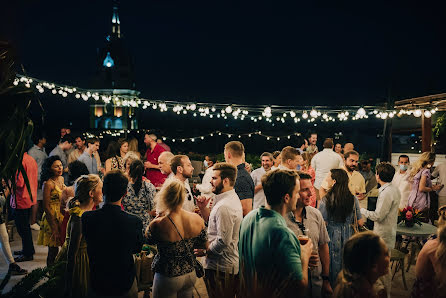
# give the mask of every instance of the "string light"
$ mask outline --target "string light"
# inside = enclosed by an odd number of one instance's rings
[[[81,99],[85,101],[93,100],[97,102],[101,101],[107,104],[112,103],[117,106],[147,109],[150,106],[154,111],[165,112],[171,110],[178,115],[188,115],[190,110],[192,117],[198,117],[197,116],[222,119],[228,119],[228,115],[234,120],[246,120],[254,122],[265,121],[274,126],[274,119],[278,122],[285,123],[289,121],[296,123],[302,121],[297,115],[296,111],[289,107],[275,106],[243,105],[226,104],[222,103],[218,104],[191,102],[167,101],[140,98],[135,95],[119,95],[107,93],[101,94],[93,90],[78,88],[44,81],[39,79],[27,77],[22,75],[17,75],[13,82],[14,86],[22,85],[27,88],[36,88],[37,92],[43,93],[48,90],[55,95],[59,94],[61,97],[66,98],[71,95],[77,99]],[[397,115],[399,117],[412,115],[416,117],[423,115],[427,118],[431,117],[439,109],[434,105],[430,107],[413,105],[413,107],[398,110],[373,107],[352,107],[342,110],[338,108],[320,107],[314,107],[310,108],[302,107],[300,108],[302,112],[301,118],[305,120],[309,123],[317,121],[325,122],[338,120],[339,121],[367,119],[370,114],[382,119],[391,118]]]

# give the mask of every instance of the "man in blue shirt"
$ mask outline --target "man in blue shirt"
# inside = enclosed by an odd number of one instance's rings
[[[242,222],[240,230],[239,246],[240,274],[245,286],[242,291],[253,296],[265,296],[273,293],[280,297],[299,297],[306,290],[308,283],[308,264],[313,245],[310,240],[304,245],[300,245],[296,235],[287,227],[285,216],[290,212],[295,210],[300,188],[299,177],[296,171],[277,170],[267,173],[262,179],[262,184],[267,202],[266,207],[261,207],[250,212]]]
[[[78,160],[84,163],[86,166],[90,174],[98,174],[97,161],[94,155],[98,150],[99,148],[99,140],[96,138],[90,138],[86,140],[87,146],[87,147],[84,151],[79,157]]]

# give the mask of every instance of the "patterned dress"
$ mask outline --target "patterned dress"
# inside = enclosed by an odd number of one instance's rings
[[[143,226],[143,236],[145,231],[151,220],[150,211],[155,209],[154,199],[156,192],[156,188],[148,181],[143,179],[141,187],[138,194],[136,194],[134,188],[134,184],[128,182],[127,192],[126,196],[122,200],[123,210],[138,217],[142,220]]]
[[[158,252],[152,263],[152,270],[165,276],[170,277],[174,277],[187,274],[195,270],[192,261],[192,257],[194,248],[204,248],[208,238],[206,228],[204,228],[198,236],[173,242],[163,241],[153,235],[149,229],[148,237],[149,243],[157,245]]]
[[[40,227],[40,231],[38,237],[37,244],[52,247],[58,247],[62,245],[63,239],[61,242],[62,237],[57,238],[53,237],[52,229],[46,217],[46,211],[42,217]],[[63,220],[63,216],[60,210],[60,200],[63,189],[60,189],[56,184],[54,188],[50,194],[50,209],[54,219],[59,227]],[[65,188],[65,185],[62,186]]]
[[[84,211],[77,206],[69,210],[70,218],[67,227],[66,239],[63,246],[56,259],[56,262],[65,261],[70,262],[71,259],[72,264],[67,264],[67,268],[72,268],[70,287],[72,291],[72,297],[87,297],[88,293],[89,273],[90,273],[89,260],[87,252],[87,244],[81,232],[81,218]],[[72,230],[77,237],[73,239]],[[70,251],[71,256],[68,254],[70,249],[74,248],[74,251]],[[68,276],[64,277],[68,279]]]
[[[352,225],[354,221],[354,214],[353,209],[351,214],[346,218],[345,222],[337,222],[333,217],[328,211],[327,204],[327,200],[325,196],[320,203],[319,209],[323,217],[327,224],[326,225],[330,240],[329,244],[330,266],[330,273],[329,277],[332,288],[334,288],[337,278],[338,274],[342,268],[342,251],[344,244],[353,234],[353,230]],[[356,209],[357,219],[360,220],[361,218],[360,208],[358,199],[355,196],[354,203]]]
[[[111,158],[111,170],[118,170],[125,171],[125,166],[123,158],[119,156],[116,156]]]

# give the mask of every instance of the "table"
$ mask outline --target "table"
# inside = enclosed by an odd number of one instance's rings
[[[412,227],[407,227],[404,222],[397,225],[397,232],[396,230],[397,235],[402,235],[414,237],[423,239],[437,232],[437,227],[430,224],[425,223],[421,223],[420,227],[417,223]],[[412,263],[415,258],[416,248],[415,246],[416,244],[421,251],[422,245],[416,240],[412,246],[412,248],[410,252],[410,256],[406,272],[408,272]]]
[[[397,225],[397,232],[396,230],[397,235],[402,235],[418,237],[427,237],[433,234],[436,234],[438,228],[430,224],[424,223],[420,223],[423,225],[419,226],[420,225],[416,224],[412,227],[406,227],[404,223],[401,223]]]

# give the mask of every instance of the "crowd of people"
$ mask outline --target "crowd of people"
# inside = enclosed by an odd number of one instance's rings
[[[433,168],[436,154],[425,152],[411,166],[408,155],[400,155],[397,167],[385,162],[377,164],[373,173],[370,160],[361,160],[352,143],[335,144],[331,138],[324,139],[322,151],[317,146],[317,133],[312,133],[295,147],[286,145],[281,151],[265,152],[260,156],[261,168],[254,169],[246,162],[244,145],[238,141],[228,142],[224,148],[224,161],[208,155],[203,163],[206,169],[199,185],[190,182],[195,168],[187,155],[174,155],[168,146],[151,133],[144,134],[145,154],[139,153],[137,139],[120,139],[108,144],[106,158],[102,163],[99,153],[100,140],[96,138],[73,137],[63,129],[58,145],[47,155],[45,149],[46,137],[36,135],[33,146],[24,154],[22,164],[29,182],[29,190],[22,175],[17,174],[17,192],[10,194],[10,181],[2,181],[1,206],[10,205],[18,232],[22,240],[22,251],[11,252],[5,225],[4,211],[0,217],[0,236],[3,252],[9,264],[9,273],[20,275],[27,273],[18,263],[32,260],[35,252],[31,229],[39,230],[37,245],[48,246],[47,266],[66,261],[64,296],[72,297],[137,297],[138,291],[133,255],[141,252],[143,244],[156,245],[157,253],[153,261],[153,297],[192,297],[196,279],[203,276],[209,297],[390,297],[391,285],[389,270],[391,251],[395,246],[398,210],[407,206],[421,211],[424,221],[429,222],[432,215],[430,193],[435,191],[439,194],[438,230],[420,251],[416,266],[416,280],[412,293],[413,297],[444,297],[446,288],[446,194],[443,186],[446,181],[446,163]],[[373,231],[362,231],[367,218],[374,222]],[[369,210],[367,200],[376,194],[376,208]],[[401,249],[405,250],[410,239],[405,237]],[[39,222],[39,203],[44,211]],[[438,177],[439,183],[432,183],[433,177]]]

